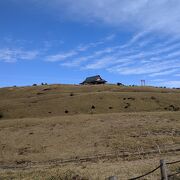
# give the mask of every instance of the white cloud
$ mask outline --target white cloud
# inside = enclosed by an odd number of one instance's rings
[[[37,51],[28,51],[20,49],[14,49],[6,48],[2,48],[4,49],[0,49],[0,61],[7,62],[16,62],[18,60],[30,60],[34,59],[38,56],[39,52]]]
[[[176,69],[167,70],[160,72],[150,74],[151,77],[154,77],[168,75],[174,73],[178,71],[178,69],[174,68]]]
[[[71,51],[66,53],[61,53],[53,55],[48,56],[46,59],[47,61],[52,62],[62,61],[66,59],[67,58],[77,55],[77,52],[75,51]]]
[[[66,59],[66,62],[61,63],[62,66],[71,67],[78,67],[82,69],[89,69],[94,70],[103,69],[111,72],[118,73],[124,75],[146,75],[150,77],[162,76],[169,75],[173,75],[177,74],[180,70],[180,63],[179,65],[180,54],[179,52],[180,44],[178,40],[180,38],[168,37],[165,39],[161,38],[160,41],[153,37],[153,33],[149,32],[143,32],[139,33],[133,37],[126,43],[114,46],[109,46],[108,43],[104,43],[103,48],[98,45],[93,49],[89,52],[87,51],[84,56],[81,51],[75,58],[73,56],[70,60]]]
[[[115,35],[113,34],[109,36],[108,36],[101,40],[96,42],[86,44],[82,44],[73,49],[68,52],[59,53],[51,55],[46,57],[46,61],[52,62],[56,62],[66,60],[67,58],[71,58],[74,57],[80,53],[84,52],[91,48],[96,48],[96,47],[106,43],[114,39]],[[67,63],[62,63],[66,66],[68,66],[71,64]],[[85,58],[83,58],[83,60],[80,58],[83,62]],[[73,64],[75,64],[74,62]],[[87,57],[86,58],[87,60]]]
[[[59,15],[59,12],[61,12],[60,15],[64,14],[67,17],[73,20],[78,20],[86,22],[102,22],[106,24],[118,26],[126,25],[135,27],[139,29],[149,30],[154,30],[167,33],[180,33],[180,1],[178,0],[77,0],[79,1],[71,0],[42,0],[41,2],[37,0],[32,0],[30,1],[39,5],[47,8],[45,9],[50,9],[50,11]]]

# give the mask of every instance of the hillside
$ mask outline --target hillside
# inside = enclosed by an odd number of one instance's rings
[[[0,88],[0,113],[1,117],[6,119],[11,118],[41,117],[49,117],[62,115],[87,114],[112,113],[127,112],[143,112],[166,111],[180,111],[180,90],[165,89],[161,89],[150,87],[121,87],[114,85],[85,86],[65,85],[52,85],[50,86],[44,86],[12,88]]]
[[[87,86],[65,85],[51,85],[49,86],[21,87],[5,88],[0,89],[0,170],[0,179],[40,179],[45,180],[64,179],[71,180],[73,176],[79,175],[85,179],[104,179],[109,176],[116,175],[123,180],[140,175],[151,170],[158,165],[160,159],[164,158],[169,161],[180,160],[180,90],[166,89],[147,87],[122,87],[114,85]],[[149,176],[148,179],[158,179],[159,175],[159,170],[157,172]],[[173,166],[174,170],[180,167]]]

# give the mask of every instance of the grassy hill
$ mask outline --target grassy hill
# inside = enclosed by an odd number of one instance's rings
[[[47,86],[0,88],[0,175],[0,179],[53,179],[72,179],[73,176],[78,174],[85,179],[104,179],[109,176],[116,175],[121,179],[126,179],[140,175],[152,169],[159,163],[159,159],[163,158],[170,161],[179,160],[180,156],[180,90],[165,89],[149,87],[122,87],[114,85],[84,86],[68,85],[45,85]],[[151,179],[158,179],[159,171],[147,178]]]
[[[180,111],[180,90],[165,89],[161,89],[150,87],[121,87],[114,85],[83,86],[67,85],[52,85],[50,86],[24,87],[18,88],[4,88],[0,89],[0,113],[1,117],[6,119],[11,118],[41,117],[49,117],[61,115],[88,114],[110,113],[129,112],[137,112],[168,111]]]

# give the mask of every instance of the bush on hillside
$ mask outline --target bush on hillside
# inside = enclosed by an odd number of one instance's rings
[[[41,85],[49,85],[46,83],[41,83]]]
[[[3,117],[3,114],[1,112],[0,114],[0,119],[4,118]]]
[[[74,93],[70,93],[70,96],[74,96]]]
[[[124,86],[124,84],[118,82],[117,85],[118,86]]]
[[[65,113],[68,114],[70,112],[67,110],[65,110]]]

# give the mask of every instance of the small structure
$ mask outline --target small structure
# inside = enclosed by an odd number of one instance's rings
[[[88,77],[85,79],[86,80],[79,84],[85,85],[88,84],[92,85],[97,84],[104,84],[108,81],[106,81],[103,79],[102,79],[100,75],[95,75],[97,76]]]
[[[146,86],[146,81],[145,80],[141,80],[141,86]]]

